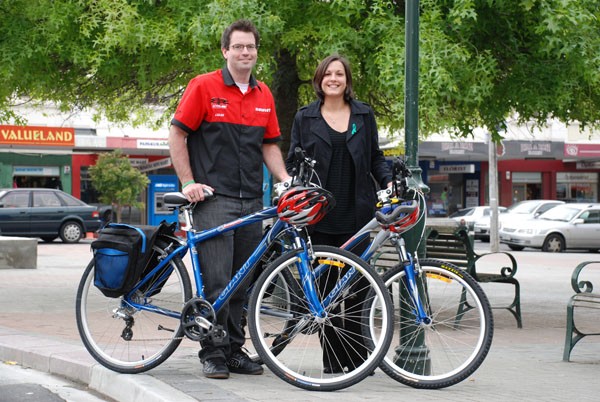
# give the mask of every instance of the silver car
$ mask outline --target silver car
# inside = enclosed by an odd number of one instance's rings
[[[504,224],[514,221],[519,222],[536,217],[556,206],[564,204],[564,201],[552,200],[526,200],[515,203],[498,216],[499,228]],[[490,218],[485,216],[474,223],[474,238],[487,242],[490,240]]]
[[[506,244],[513,250],[519,251],[526,247],[537,248],[549,252],[560,252],[570,249],[584,249],[595,251],[600,249],[600,204],[579,203],[575,204],[565,204],[557,206],[542,214],[536,218],[523,221],[514,220],[503,224],[499,232],[500,242]]]
[[[469,230],[473,230],[476,221],[483,217],[489,217],[491,209],[489,206],[477,206],[473,207],[469,207],[456,211],[448,217],[468,227]],[[499,212],[503,212],[507,209],[504,207],[498,207]]]

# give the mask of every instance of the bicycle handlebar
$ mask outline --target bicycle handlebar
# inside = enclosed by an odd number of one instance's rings
[[[282,194],[291,188],[297,186],[315,186],[310,181],[312,175],[316,164],[316,161],[306,155],[306,151],[299,147],[294,148],[294,166],[292,169],[292,179],[284,182],[276,183],[273,187],[274,196],[272,202],[276,204]]]
[[[411,200],[409,204],[399,204],[400,200],[397,200],[395,204],[393,200],[391,204],[385,206],[380,210],[375,213],[376,220],[383,225],[390,225],[396,222],[402,214],[410,214],[418,208],[419,204],[417,200]]]

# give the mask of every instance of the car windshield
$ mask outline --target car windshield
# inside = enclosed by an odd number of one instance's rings
[[[539,216],[539,219],[557,221],[565,221],[565,222],[569,221],[581,211],[582,209],[568,206],[560,206],[551,209]]]
[[[472,215],[474,212],[474,208],[468,208],[464,209],[457,211],[450,215],[450,218]]]
[[[507,212],[511,213],[522,214],[531,214],[539,204],[535,202],[529,202],[523,201],[512,205],[508,208]]]

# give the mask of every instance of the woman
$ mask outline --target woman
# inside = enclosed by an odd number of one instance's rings
[[[315,168],[322,185],[335,195],[336,206],[323,220],[315,225],[311,238],[313,244],[323,244],[339,247],[374,216],[377,185],[384,187],[391,185],[391,173],[378,144],[378,133],[373,110],[366,104],[354,99],[351,70],[348,61],[336,54],[327,57],[317,67],[312,83],[318,100],[300,109],[295,117],[292,129],[290,151],[287,158],[288,170],[293,161],[294,149],[299,146],[311,157],[317,161]],[[344,322],[334,322],[335,328],[325,329],[340,334],[338,344],[324,345],[324,372],[329,373],[341,372],[345,368],[352,370],[363,362],[367,354],[362,342],[359,326],[348,321]],[[351,302],[345,301],[346,312],[358,309],[363,296],[359,291]],[[368,239],[351,251],[360,255],[368,243]],[[327,291],[329,281],[320,285]]]

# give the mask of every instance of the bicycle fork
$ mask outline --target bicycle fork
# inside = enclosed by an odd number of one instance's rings
[[[413,312],[416,318],[416,323],[421,324],[431,324],[432,320],[430,316],[426,312],[420,296],[419,287],[419,282],[420,271],[418,274],[418,266],[412,256],[407,252],[405,242],[403,238],[398,236],[393,236],[390,240],[395,247],[399,256],[402,265],[406,274],[404,279],[406,288],[409,296],[415,309]]]

